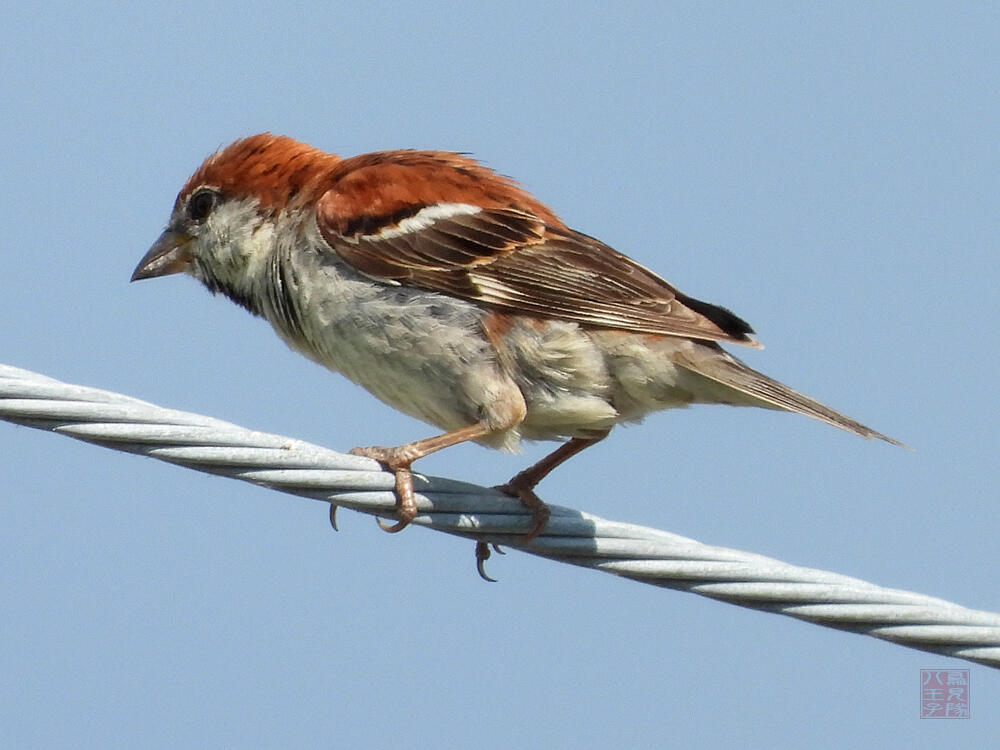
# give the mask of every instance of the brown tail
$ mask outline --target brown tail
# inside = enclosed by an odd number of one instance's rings
[[[760,373],[716,346],[711,346],[712,352],[704,351],[705,356],[690,355],[686,352],[679,352],[675,359],[676,363],[703,376],[758,399],[775,408],[801,413],[868,439],[876,438],[901,447],[908,447],[902,443],[862,424]]]

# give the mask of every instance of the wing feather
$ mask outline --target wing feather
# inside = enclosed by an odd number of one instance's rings
[[[391,282],[404,283],[476,301],[499,310],[577,322],[583,325],[660,335],[679,336],[757,346],[749,325],[728,310],[689,298],[654,273],[592,237],[544,221],[531,213],[513,208],[482,208],[460,204],[430,204],[399,219],[397,215],[384,217],[383,225],[370,216],[364,223],[365,233],[346,236],[337,229],[349,224],[325,208],[339,203],[321,201],[317,216],[320,230],[334,253],[365,274]]]

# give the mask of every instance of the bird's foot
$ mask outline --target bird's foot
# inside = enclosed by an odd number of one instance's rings
[[[485,562],[491,557],[491,549],[501,555],[505,554],[501,548],[497,544],[493,544],[482,541],[476,541],[475,553],[477,564],[477,570],[481,578],[489,582],[497,582],[495,579],[486,574],[484,567]]]
[[[541,500],[534,491],[532,486],[527,486],[519,482],[519,474],[509,482],[495,487],[499,491],[516,498],[531,512],[532,520],[532,525],[528,533],[521,537],[520,541],[525,542],[531,541],[543,531],[551,516],[551,511],[548,505]]]
[[[366,447],[357,447],[351,450],[351,454],[371,458],[379,462],[386,469],[393,472],[395,477],[395,492],[397,500],[395,511],[398,523],[385,526],[380,519],[376,519],[381,529],[389,533],[396,533],[407,527],[417,515],[417,508],[414,496],[412,477],[410,466],[417,457],[409,445],[390,448],[378,446]]]

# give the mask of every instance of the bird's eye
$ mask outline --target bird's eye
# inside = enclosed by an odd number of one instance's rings
[[[199,188],[189,199],[187,207],[187,212],[190,219],[195,222],[200,223],[204,221],[214,208],[220,196],[216,190],[209,188]]]

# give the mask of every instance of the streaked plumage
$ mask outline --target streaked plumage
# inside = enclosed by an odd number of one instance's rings
[[[133,279],[185,271],[269,321],[290,347],[357,382],[386,403],[446,431],[444,435],[389,449],[361,449],[396,472],[400,530],[415,515],[409,466],[418,457],[467,439],[513,451],[522,438],[571,440],[548,459],[518,475],[504,487],[536,512],[531,537],[542,529],[547,514],[532,487],[559,462],[605,436],[617,423],[638,420],[652,411],[698,403],[718,403],[783,409],[802,413],[865,437],[897,442],[765,376],[723,351],[720,342],[757,347],[750,325],[726,309],[688,297],[654,273],[596,239],[573,230],[512,181],[462,155],[435,151],[385,151],[343,159],[285,137],[263,134],[238,141],[208,158],[179,193],[167,230],[136,268]]]

